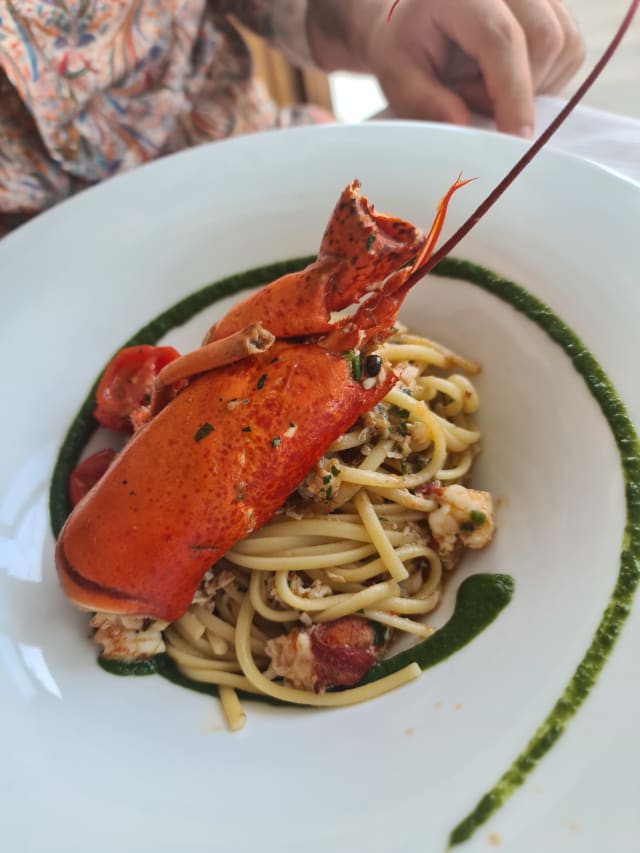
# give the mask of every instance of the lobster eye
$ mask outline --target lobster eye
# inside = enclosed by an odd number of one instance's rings
[[[365,363],[365,371],[367,376],[374,377],[378,375],[382,367],[382,358],[378,355],[372,354],[367,357]]]

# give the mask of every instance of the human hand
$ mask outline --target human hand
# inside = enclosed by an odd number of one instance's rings
[[[393,112],[400,117],[439,120],[465,125],[470,122],[470,109],[493,116],[498,130],[523,136],[531,136],[534,123],[534,94],[557,93],[577,70],[584,58],[582,41],[570,14],[559,0],[400,0],[389,21],[390,0],[353,0],[340,4],[349,9],[342,22],[342,37],[348,44],[354,70],[365,70],[376,76]],[[325,0],[309,0],[311,9]]]

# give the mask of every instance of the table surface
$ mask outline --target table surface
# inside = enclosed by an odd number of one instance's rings
[[[631,27],[610,63],[585,99],[585,104],[602,109],[640,119],[640,18],[637,14]],[[586,46],[586,60],[578,77],[583,77],[585,70],[592,67],[602,54],[618,27],[629,5],[627,0],[568,0],[566,4],[573,14],[580,27]],[[569,96],[575,87],[575,81],[562,95]]]

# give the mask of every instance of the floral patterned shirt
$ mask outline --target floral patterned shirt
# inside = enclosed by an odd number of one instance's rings
[[[103,0],[0,0],[0,233],[81,188],[159,156],[192,145],[277,126],[282,119],[260,83],[253,78],[251,56],[234,23],[234,19],[283,50],[293,64],[311,64],[304,23],[307,0]]]

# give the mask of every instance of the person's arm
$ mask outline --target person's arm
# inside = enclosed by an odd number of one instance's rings
[[[350,2],[341,2],[341,0],[307,0],[307,30],[312,53],[320,67],[327,71],[341,70],[366,73],[371,71],[366,59],[367,50],[366,41],[372,23],[368,18],[372,15],[376,20],[384,14],[385,19],[392,2],[382,4],[374,0],[357,0]]]
[[[468,125],[470,108],[493,115],[499,130],[526,136],[532,131],[534,117],[533,94],[557,92],[571,78],[583,60],[582,42],[571,16],[559,0],[400,0],[389,22],[390,0],[308,0],[307,25],[311,49],[318,64],[327,71],[341,69],[375,74],[394,112],[401,117],[441,120]]]
[[[213,7],[223,13],[232,15],[241,24],[280,50],[292,64],[298,67],[315,66],[316,62],[312,53],[307,33],[307,14],[308,0],[211,0]]]

